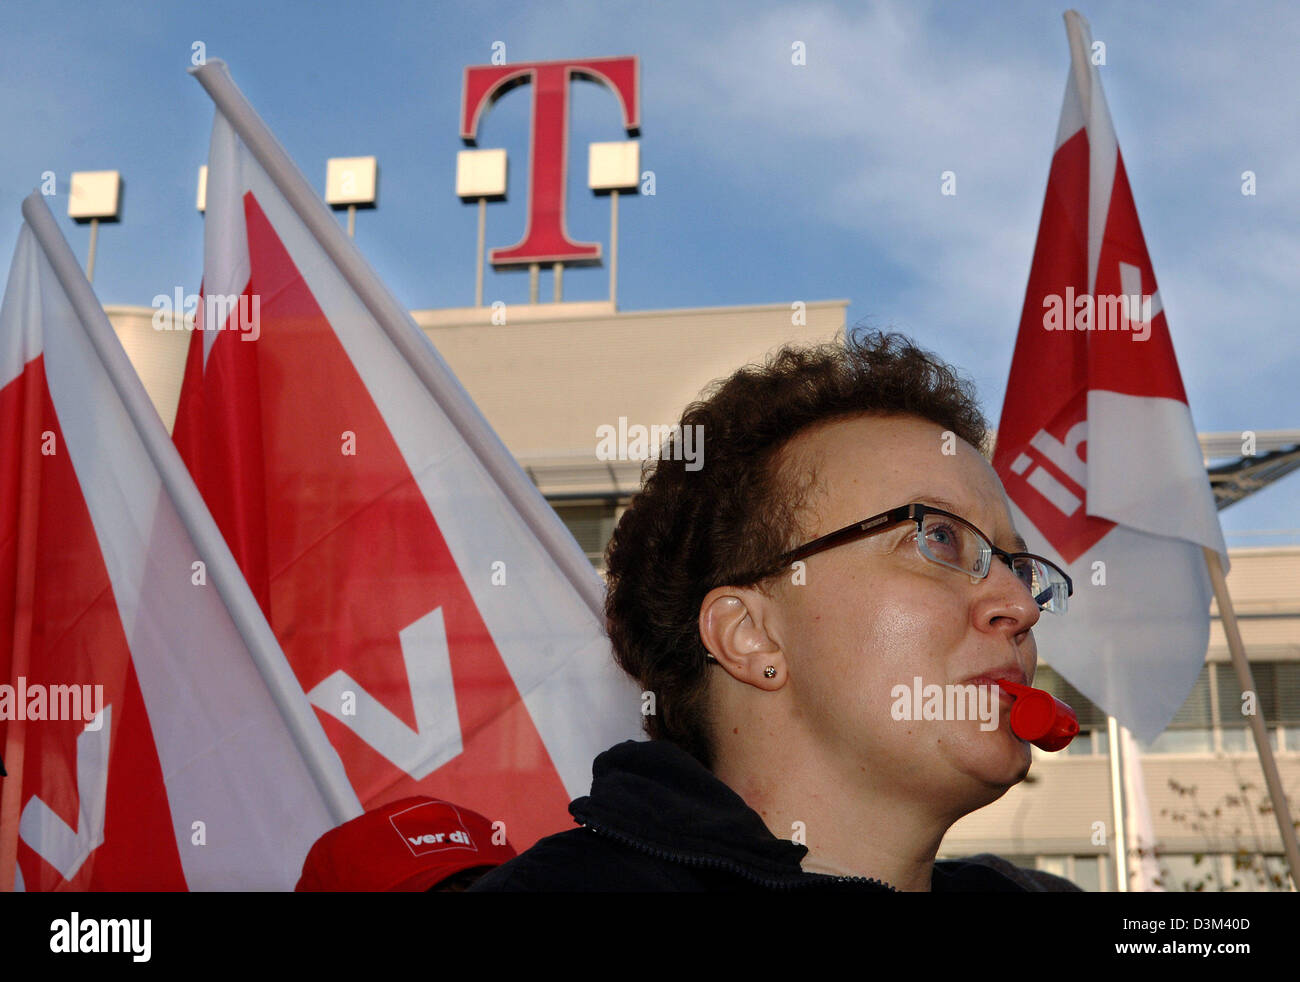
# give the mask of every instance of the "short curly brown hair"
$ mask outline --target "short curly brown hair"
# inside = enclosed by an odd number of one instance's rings
[[[617,664],[656,697],[655,711],[642,717],[648,737],[673,741],[710,769],[714,760],[708,693],[710,670],[697,624],[704,596],[715,587],[761,585],[764,574],[780,571],[776,561],[803,533],[797,521],[814,477],[787,473],[780,451],[803,429],[835,419],[868,413],[913,415],[934,422],[981,449],[988,429],[970,381],[901,334],[872,332],[810,347],[784,346],[760,365],[745,366],[727,379],[715,381],[684,411],[674,435],[646,465],[643,486],[620,519],[606,551],[608,591],[604,610]],[[708,449],[702,468],[673,447],[687,426],[702,426]]]

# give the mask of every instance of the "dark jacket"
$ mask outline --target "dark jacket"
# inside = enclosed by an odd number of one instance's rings
[[[799,866],[808,848],[776,837],[740,796],[684,751],[668,741],[626,741],[599,755],[594,762],[591,794],[574,800],[568,810],[583,827],[548,837],[479,880],[471,891],[731,891],[751,889],[783,889],[886,892],[896,888],[879,880],[808,873]],[[935,863],[931,889],[936,892],[1022,892],[1035,887],[1022,885],[986,865],[958,860]]]

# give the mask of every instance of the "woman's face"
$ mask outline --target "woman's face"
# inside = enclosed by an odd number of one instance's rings
[[[997,559],[983,581],[924,559],[917,550],[914,522],[810,556],[800,576],[784,576],[777,590],[773,629],[786,656],[796,725],[805,729],[822,760],[833,761],[847,783],[873,793],[925,799],[956,818],[995,799],[1028,773],[1031,748],[1009,730],[1009,701],[996,686],[987,686],[983,706],[997,713],[997,729],[978,719],[895,719],[896,687],[962,685],[983,675],[1032,683],[1038,657],[1031,629],[1041,615],[1027,588]],[[804,520],[806,541],[904,504],[920,501],[966,518],[1000,548],[1015,552],[1020,546],[999,480],[979,451],[930,422],[906,416],[862,416],[827,424],[795,438],[785,459],[787,467],[817,469]]]

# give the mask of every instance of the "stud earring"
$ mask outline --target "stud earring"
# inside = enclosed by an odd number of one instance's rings
[[[774,678],[777,674],[777,669],[773,666],[766,666],[763,673],[766,678]]]

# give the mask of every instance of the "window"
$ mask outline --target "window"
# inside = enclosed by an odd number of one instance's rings
[[[1219,856],[1205,854],[1165,854],[1160,856],[1158,861],[1160,868],[1159,882],[1167,892],[1220,891],[1226,884],[1222,882]]]
[[[1061,877],[1075,884],[1085,891],[1098,892],[1102,889],[1102,863],[1110,861],[1108,856],[1088,855],[1035,855],[1003,853],[1001,857],[1021,868],[1041,871]]]
[[[613,533],[619,509],[616,501],[609,500],[575,502],[551,502],[553,508],[573,535],[595,568],[603,570],[605,549]]]
[[[1038,856],[1037,868],[1041,871],[1068,879],[1068,857],[1064,856]]]
[[[1270,741],[1275,751],[1300,751],[1300,703],[1300,662],[1253,662],[1250,666],[1257,694],[1255,707],[1268,724]],[[1242,714],[1243,702],[1241,689],[1233,665],[1213,665],[1221,731],[1222,750],[1227,753],[1254,753],[1255,749],[1248,718]]]
[[[1101,865],[1104,858],[1094,855],[1074,857],[1074,866],[1073,875],[1069,878],[1085,891],[1094,892],[1101,892]]]
[[[1138,744],[1143,754],[1153,754],[1211,753],[1214,749],[1212,729],[1208,727],[1199,727],[1187,729],[1170,726],[1151,743],[1147,745]]]
[[[1202,668],[1191,691],[1167,728],[1149,745],[1139,744],[1144,754],[1211,753],[1215,750],[1213,728],[1214,722],[1211,689],[1211,665],[1205,664]]]
[[[1290,879],[1286,859],[1281,855],[1261,855],[1250,851],[1237,854],[1223,853],[1189,854],[1164,854],[1159,857],[1160,881],[1165,890],[1173,892],[1203,891],[1208,892],[1277,892],[1290,890]]]

